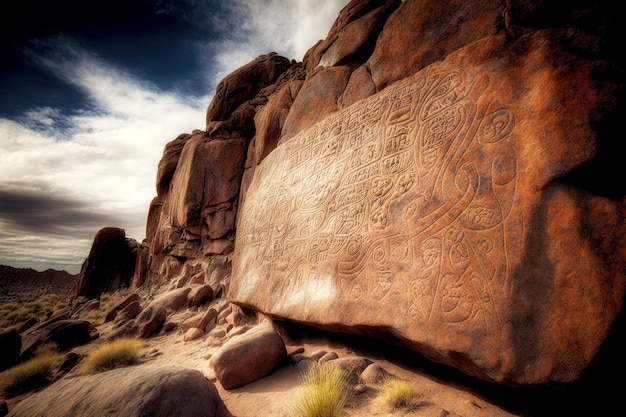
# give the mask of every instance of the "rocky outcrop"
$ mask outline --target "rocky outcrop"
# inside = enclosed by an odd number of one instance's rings
[[[622,306],[625,292],[625,187],[614,180],[625,176],[616,132],[623,110],[623,27],[615,22],[616,10],[608,2],[489,0],[435,2],[428,0],[353,0],[342,11],[326,38],[312,47],[300,64],[269,53],[228,76],[220,85],[207,111],[206,130],[183,134],[166,146],[157,174],[157,194],[150,207],[146,239],[138,256],[136,286],[177,288],[207,283],[217,299],[227,288],[230,301],[267,315],[330,330],[390,338],[431,358],[487,380],[511,384],[535,384],[570,381],[579,377],[597,352]]]
[[[124,229],[108,227],[98,231],[95,237],[89,254],[84,262],[80,272],[75,296],[83,296],[89,298],[98,298],[102,293],[112,292],[120,288],[130,287],[135,271],[138,244],[134,239],[126,238]]]
[[[426,356],[485,379],[512,384],[533,384],[577,379],[598,351],[622,305],[626,288],[624,269],[626,235],[623,186],[608,187],[606,173],[617,168],[600,168],[600,161],[615,161],[605,151],[619,148],[612,131],[613,115],[622,110],[618,101],[621,91],[619,70],[608,61],[613,51],[602,45],[603,27],[548,29],[522,27],[532,21],[520,5],[489,1],[439,3],[406,0],[386,21],[366,65],[377,93],[342,110],[340,98],[352,74],[362,75],[339,63],[309,72],[285,124],[280,144],[258,167],[240,209],[229,300],[265,314],[335,331],[390,335]]]
[[[41,346],[50,343],[54,343],[61,351],[66,351],[74,347],[88,343],[97,337],[96,329],[88,320],[71,320],[63,319],[55,321],[48,321],[36,326],[21,334],[22,343],[20,357],[21,361],[28,359],[35,355],[37,349]]]
[[[96,417],[113,415],[133,417],[147,416],[162,417],[178,416],[183,417],[232,417],[220,397],[214,385],[203,376],[201,372],[174,365],[144,366],[118,369],[95,375],[63,379],[22,401],[8,415],[12,417],[36,417],[40,416],[71,417],[79,415]]]

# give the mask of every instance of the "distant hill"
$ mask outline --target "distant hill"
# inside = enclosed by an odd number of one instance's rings
[[[26,301],[31,298],[34,299],[47,292],[51,292],[59,294],[68,294],[76,284],[78,279],[78,275],[73,275],[65,271],[50,269],[41,272],[30,268],[17,268],[0,264],[0,302],[14,301]]]

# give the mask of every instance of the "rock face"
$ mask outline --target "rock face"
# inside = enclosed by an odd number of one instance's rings
[[[63,379],[23,401],[8,414],[13,417],[35,417],[40,416],[71,417],[79,415],[98,417],[115,415],[133,417],[147,416],[216,417],[233,417],[226,408],[213,384],[198,371],[184,368],[174,365],[146,366],[119,369],[96,375]]]
[[[89,254],[81,269],[75,295],[90,298],[98,298],[102,293],[111,292],[122,287],[129,287],[134,277],[138,243],[134,240],[126,238],[124,229],[112,227],[106,227],[97,232]]]
[[[510,384],[535,384],[575,380],[593,359],[623,304],[625,291],[625,186],[615,180],[625,176],[617,135],[624,110],[623,25],[617,22],[617,8],[608,2],[495,0],[452,1],[414,0],[353,0],[342,11],[326,38],[311,48],[300,65],[273,54],[262,56],[224,79],[207,111],[206,130],[181,135],[166,146],[157,174],[157,196],[150,207],[146,239],[138,256],[136,285],[181,288],[190,284],[210,284],[217,297],[226,287],[230,301],[268,315],[335,331],[389,337],[425,355],[484,379]]]
[[[381,92],[325,117],[310,112],[296,120],[278,146],[257,168],[239,212],[230,301],[274,316],[332,330],[371,334],[390,334],[421,353],[482,378],[505,383],[530,384],[577,379],[598,350],[622,306],[625,290],[626,228],[624,224],[624,190],[607,188],[599,162],[608,157],[604,149],[617,149],[616,140],[602,124],[617,110],[618,85],[601,81],[617,75],[593,36],[581,30],[517,30],[515,39],[500,30],[502,15],[512,21],[525,19],[496,1],[447,3],[407,1],[388,19],[369,62],[372,81]],[[305,82],[291,110],[300,102],[328,114],[330,107],[302,94],[339,97],[331,92],[347,79],[339,65],[321,69]],[[396,68],[407,59],[396,52],[397,61],[387,57],[390,36],[404,46],[416,43],[421,46],[410,53],[409,68]],[[460,27],[445,37],[438,19],[460,18]],[[591,48],[593,53],[582,58],[578,48]],[[414,26],[430,29],[415,32]]]
[[[249,142],[255,134],[259,137],[258,152],[266,152],[260,138],[274,146],[280,134],[276,119],[290,103],[291,94],[281,95],[275,104],[268,104],[263,126],[255,127],[256,113],[269,101],[269,96],[298,76],[291,67],[297,65],[275,54],[269,54],[260,57],[227,77],[219,84],[216,94],[207,111],[206,131],[195,130],[192,134],[181,135],[166,146],[157,174],[157,196],[152,203],[148,220],[146,241],[139,257],[136,285],[159,285],[176,281],[178,286],[188,283],[196,276],[201,275],[202,281],[216,289],[224,286],[224,279],[230,274],[236,216],[241,184],[245,169]]]

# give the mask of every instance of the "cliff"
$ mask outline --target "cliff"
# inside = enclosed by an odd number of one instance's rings
[[[494,0],[453,1],[405,0],[353,0],[342,11],[326,38],[310,48],[301,64],[270,53],[235,71],[220,83],[207,110],[205,129],[181,135],[166,145],[157,173],[157,195],[150,205],[145,242],[138,251],[134,287],[170,289],[203,282],[234,303],[276,319],[296,322],[333,331],[388,338],[431,358],[487,380],[508,384],[532,384],[575,381],[594,358],[622,307],[626,285],[624,271],[626,240],[624,191],[618,124],[623,112],[623,31],[610,2]]]

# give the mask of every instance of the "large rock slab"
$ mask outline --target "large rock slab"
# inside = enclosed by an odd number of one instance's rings
[[[119,369],[95,375],[63,379],[23,401],[8,414],[12,417],[36,417],[113,416],[138,417],[142,416],[165,417],[175,416],[184,417],[232,417],[220,398],[215,386],[198,371],[174,365],[167,364],[156,366],[141,366]]]
[[[285,141],[258,166],[240,210],[229,300],[269,315],[332,330],[389,335],[436,361],[443,362],[484,379],[513,384],[533,384],[576,379],[594,357],[621,307],[625,292],[624,263],[626,249],[623,194],[607,192],[606,181],[597,167],[617,140],[599,126],[613,104],[614,92],[612,85],[598,82],[607,70],[600,61],[578,59],[574,46],[582,39],[577,31],[540,31],[513,41],[499,35],[477,41],[367,99],[335,113]]]

